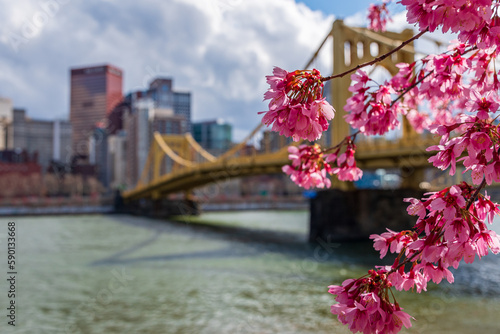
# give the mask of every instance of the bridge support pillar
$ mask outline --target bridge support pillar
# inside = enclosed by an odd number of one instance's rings
[[[397,231],[412,228],[416,220],[415,216],[409,216],[406,210],[408,203],[402,201],[407,197],[421,198],[424,192],[411,189],[383,190],[365,189],[346,191],[332,189],[318,192],[316,197],[311,199],[310,212],[310,226],[309,241],[313,243],[323,241],[344,241],[367,240],[371,233],[383,233],[387,228]]]
[[[407,167],[401,167],[401,177],[402,179],[401,188],[418,190],[421,189],[420,184],[425,178],[425,172],[426,168],[419,168],[411,166]]]
[[[150,197],[128,202],[121,208],[123,208],[121,212],[126,213],[157,218],[167,218],[172,216],[185,215],[199,215],[199,210],[198,203],[192,200],[187,199],[181,200],[172,200],[165,198],[151,199]]]

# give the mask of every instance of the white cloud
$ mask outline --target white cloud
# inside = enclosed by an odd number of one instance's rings
[[[158,75],[171,76],[177,89],[193,91],[193,119],[222,118],[232,122],[237,134],[250,130],[261,120],[257,113],[265,108],[262,97],[266,88],[265,77],[275,65],[291,70],[304,66],[328,31],[333,19],[292,0],[203,0],[147,0],[143,1],[125,0],[92,1],[62,0],[45,0],[41,2],[28,0],[0,0],[2,7],[0,37],[1,68],[0,79],[0,95],[12,98],[15,105],[27,108],[29,116],[36,118],[53,118],[69,114],[69,67],[108,63],[121,67],[125,71],[124,92],[145,88],[151,79]],[[320,69],[331,66],[320,59],[315,65]],[[32,35],[27,34],[33,24],[36,28]]]
[[[266,89],[265,77],[275,65],[291,70],[303,67],[328,32],[333,19],[292,0],[146,0],[142,1],[126,0],[89,1],[77,0],[0,0],[0,19],[2,23],[0,27],[0,96],[10,97],[16,106],[26,108],[32,118],[68,117],[69,111],[69,67],[108,63],[121,67],[125,71],[124,92],[145,88],[155,76],[171,76],[177,89],[191,91],[193,100],[193,119],[222,118],[234,124],[236,138],[241,139],[242,135],[257,125],[261,118],[256,112],[266,109],[261,97]],[[327,75],[331,70],[331,45],[327,44],[313,65]],[[410,26],[406,23],[405,12],[393,15],[393,20],[388,26],[389,30],[399,31]],[[365,25],[366,10],[345,19],[346,24]],[[429,50],[429,42],[417,42],[417,49]]]

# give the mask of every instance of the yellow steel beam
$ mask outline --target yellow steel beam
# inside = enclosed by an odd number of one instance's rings
[[[207,160],[213,162],[217,160],[217,158],[202,148],[200,144],[194,140],[194,139],[190,133],[185,133],[185,138],[191,147],[203,157]]]
[[[159,192],[165,194],[189,189],[223,179],[237,177],[260,174],[264,171],[277,173],[281,172],[281,167],[289,162],[286,152],[282,151],[277,153],[267,154],[262,154],[254,156],[234,157],[229,159],[203,163],[191,168],[187,168],[163,176],[147,185],[135,189],[124,194],[124,198],[131,199],[150,196]],[[414,168],[431,167],[427,160],[433,153],[422,150],[417,150],[413,147],[391,143],[390,145],[386,143],[377,149],[374,145],[367,145],[365,150],[361,144],[355,156],[361,167],[370,168],[393,168],[410,167]],[[220,174],[230,168],[231,172]]]
[[[172,150],[169,145],[167,145],[161,134],[155,131],[154,136],[155,140],[158,145],[164,153],[170,157],[171,159],[177,163],[186,167],[194,167],[195,165],[194,163],[181,157]]]
[[[320,45],[317,50],[305,66],[304,69],[308,69],[317,57],[319,54],[319,53],[328,39],[331,37],[332,37],[332,30],[330,30],[327,35],[324,39]]]
[[[365,28],[354,28],[346,26],[342,20],[336,20],[333,24],[332,29],[333,41],[333,73],[340,74],[360,64],[373,59],[370,48],[372,43],[376,43],[379,49],[378,54],[383,54],[388,52],[400,45],[402,41],[409,39],[413,34],[411,30],[406,30],[401,33],[386,32],[382,33],[373,32]],[[343,121],[346,114],[344,108],[344,104],[351,95],[348,89],[351,82],[349,74],[332,80],[331,85],[331,102],[336,111],[336,116],[332,123],[331,140],[331,144],[335,145],[341,142],[345,137],[350,135],[350,125]],[[413,62],[415,51],[412,43],[411,43],[400,50],[393,56],[385,58],[379,65],[384,67],[393,75],[397,73],[396,63],[405,62]],[[403,125],[403,130],[404,136],[413,136],[413,133],[404,118]],[[357,53],[358,43],[362,43],[363,47],[362,56]],[[346,44],[349,44],[350,52],[346,51]]]
[[[388,32],[382,33],[378,33],[368,29],[364,28],[355,27],[351,27],[344,25],[345,29],[350,30],[361,36],[363,36],[367,38],[371,41],[379,43],[389,47],[393,49],[401,45],[401,43],[408,39],[405,35],[406,33],[404,32],[400,34]],[[416,52],[412,44],[403,47],[401,50],[410,53],[414,55]],[[395,39],[388,36],[389,34],[393,34],[400,38]],[[411,35],[413,33],[410,31]]]
[[[274,154],[232,158],[225,161],[219,161],[215,163],[206,163],[200,164],[194,168],[189,168],[176,172],[161,176],[159,180],[154,181],[148,185],[124,193],[124,198],[128,199],[132,199],[144,197],[150,197],[153,192],[158,191],[165,193],[169,193],[183,190],[210,183],[219,181],[220,177],[220,172],[231,168],[231,172],[224,174],[223,178],[231,178],[257,174],[261,174],[263,170],[270,171],[277,173],[281,172],[281,167],[288,162],[287,156],[281,156]],[[229,166],[237,166],[237,168],[232,168]]]
[[[152,176],[153,181],[155,181],[159,179],[160,175],[160,168],[163,157],[164,159],[164,155],[163,153],[158,146],[155,146],[153,164],[153,178]]]

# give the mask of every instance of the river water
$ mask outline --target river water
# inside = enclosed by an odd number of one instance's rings
[[[341,283],[344,279],[363,275],[370,267],[382,263],[370,243],[343,243],[312,246],[306,243],[308,215],[305,211],[254,211],[246,212],[207,213],[198,218],[184,222],[170,222],[126,215],[98,215],[19,217],[14,218],[17,230],[16,327],[9,326],[7,316],[6,247],[7,217],[0,226],[0,269],[2,273],[0,284],[1,317],[0,333],[160,333],[351,333],[328,312],[334,296],[327,294],[327,285]],[[456,284],[429,284],[429,291],[419,295],[415,293],[398,293],[397,298],[402,307],[416,318],[412,328],[401,333],[500,333],[500,256],[490,255],[471,265],[463,265],[455,272]]]

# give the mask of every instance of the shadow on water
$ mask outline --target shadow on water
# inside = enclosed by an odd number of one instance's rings
[[[94,265],[112,265],[121,264],[119,265],[136,263],[146,261],[161,261],[195,259],[210,259],[219,258],[242,257],[257,255],[260,252],[254,251],[247,251],[243,252],[239,251],[234,251],[233,247],[228,247],[228,248],[211,251],[203,251],[179,254],[158,255],[154,256],[147,256],[129,259],[114,255],[108,258],[102,259],[91,264]]]
[[[356,242],[330,242],[326,240],[321,240],[317,243],[307,243],[307,235],[300,233],[211,224],[164,220],[145,219],[141,217],[129,216],[110,216],[110,218],[121,224],[125,224],[153,231],[152,235],[145,240],[141,241],[103,259],[90,263],[95,266],[103,265],[139,263],[145,261],[166,261],[182,259],[196,259],[233,258],[254,256],[266,253],[277,253],[292,258],[300,259],[309,258],[316,259],[320,262],[335,263],[339,264],[346,263],[363,266],[368,266],[374,263],[383,265],[377,254],[373,249],[372,244],[369,240]],[[191,237],[212,240],[219,240],[232,243],[229,247],[214,250],[189,252],[178,254],[171,254],[126,258],[126,256],[135,252],[156,242],[162,234],[174,234],[172,233],[187,235]],[[386,260],[384,264],[390,264]]]
[[[153,231],[151,236],[108,257],[92,262],[91,266],[120,265],[128,265],[146,262],[154,262],[195,259],[240,259],[272,253],[282,255],[292,260],[302,260],[307,259],[336,267],[355,267],[362,271],[370,269],[376,266],[391,265],[395,257],[390,255],[383,259],[379,258],[379,253],[375,251],[371,240],[354,242],[329,242],[325,240],[313,244],[307,242],[307,236],[299,233],[230,226],[224,226],[206,223],[193,223],[148,219],[132,216],[110,216],[110,218],[121,224],[126,224]],[[463,296],[483,296],[492,297],[500,293],[500,257],[492,254],[470,264],[462,263],[457,270],[451,269],[455,277],[454,284],[440,284],[439,286],[429,283],[430,289],[445,293],[459,294]],[[186,235],[195,240],[202,239],[229,242],[229,245],[213,250],[202,250],[169,254],[148,255],[130,258],[126,256],[153,244],[164,234],[177,234]]]

